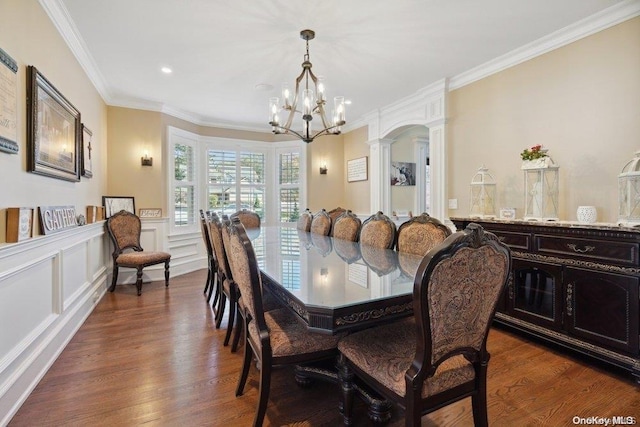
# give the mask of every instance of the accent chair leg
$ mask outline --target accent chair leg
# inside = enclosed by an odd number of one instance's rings
[[[118,269],[117,263],[116,265],[114,261],[114,264],[112,276],[112,281],[111,285],[109,289],[110,292],[114,292],[115,290],[117,281],[118,273],[119,267]]]
[[[170,268],[170,261],[168,260],[166,261],[165,262],[165,269],[164,273],[165,277],[165,286],[167,287],[169,286]]]
[[[137,294],[139,296],[141,295],[142,285],[142,279],[143,269],[142,267],[138,267],[136,276],[137,276],[136,282]]]

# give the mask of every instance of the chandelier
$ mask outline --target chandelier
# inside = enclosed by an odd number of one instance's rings
[[[282,89],[283,104],[281,106],[278,97],[269,98],[270,125],[274,134],[294,134],[306,143],[310,143],[317,137],[323,135],[339,135],[342,127],[345,123],[345,106],[344,97],[335,97],[332,119],[328,121],[326,113],[326,97],[324,85],[311,71],[312,65],[309,59],[309,41],[315,37],[315,31],[307,29],[300,32],[301,38],[306,41],[306,52],[302,66],[303,70],[295,82],[295,90],[292,94],[287,83],[283,84]],[[296,113],[301,113],[303,122],[301,131],[296,131],[292,129],[293,120]],[[311,123],[315,115],[321,123],[318,127],[322,129],[313,131]],[[280,124],[279,111],[284,111],[287,118],[285,124]],[[309,87],[312,82],[313,89]]]

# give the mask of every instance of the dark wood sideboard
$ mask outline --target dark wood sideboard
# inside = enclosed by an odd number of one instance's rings
[[[640,347],[639,338],[640,310],[640,229],[607,225],[587,225],[563,222],[539,222],[516,220],[497,220],[462,218],[450,218],[459,230],[474,221],[495,234],[511,248],[513,261],[508,287],[499,304],[495,321],[526,333],[628,370],[640,384]]]

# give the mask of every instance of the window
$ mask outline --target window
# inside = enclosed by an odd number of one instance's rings
[[[280,150],[278,157],[278,165],[279,177],[278,181],[279,199],[279,216],[280,222],[296,222],[300,215],[301,204],[300,191],[301,184],[300,179],[300,151],[286,150]]]
[[[168,142],[167,147],[169,192],[168,197],[168,214],[171,219],[170,234],[196,233],[200,232],[199,219],[199,209],[212,210],[220,214],[230,215],[241,209],[253,210],[259,214],[263,224],[273,224],[279,222],[296,222],[302,208],[306,207],[305,189],[306,177],[302,165],[306,164],[306,145],[300,141],[292,141],[271,143],[202,136],[169,126],[167,130]]]
[[[171,165],[170,169],[171,179],[169,202],[170,206],[171,229],[175,231],[181,230],[190,231],[197,227],[197,157],[196,152],[197,142],[192,134],[172,128],[169,134],[169,143],[171,155]]]
[[[207,153],[208,181],[208,208],[229,216],[241,208],[257,212],[263,220],[265,216],[265,179],[266,157],[264,153],[258,152],[247,152],[231,150],[208,149]]]

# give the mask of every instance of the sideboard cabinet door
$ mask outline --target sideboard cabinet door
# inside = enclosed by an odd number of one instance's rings
[[[530,262],[525,260],[513,259],[512,264],[512,288],[508,291],[509,305],[508,314],[521,319],[560,332],[563,328],[562,308],[564,303],[562,299],[562,266],[557,264],[538,262]]]
[[[572,335],[594,344],[621,350],[636,357],[639,353],[639,315],[638,311],[639,283],[639,277],[627,276],[605,272],[599,272],[571,267],[566,267],[564,275],[565,286],[566,314],[567,331]]]

